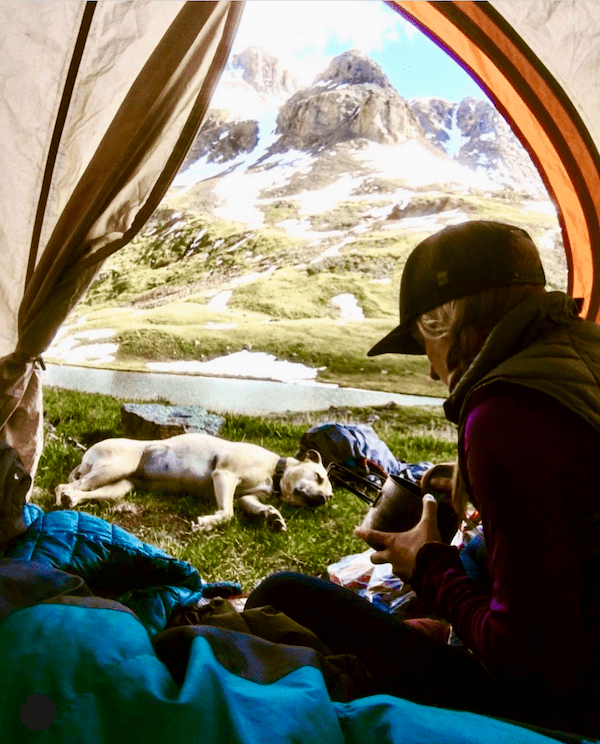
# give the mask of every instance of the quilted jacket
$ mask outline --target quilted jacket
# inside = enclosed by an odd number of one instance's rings
[[[81,577],[95,596],[114,598],[134,611],[149,633],[154,634],[164,628],[173,609],[177,606],[195,605],[202,596],[230,596],[240,591],[239,584],[228,582],[205,583],[191,564],[174,558],[158,548],[143,542],[127,531],[102,519],[82,512],[60,511],[45,513],[36,506],[30,504],[25,506],[24,519],[29,525],[27,531],[17,539],[3,555],[8,558],[37,562]]]

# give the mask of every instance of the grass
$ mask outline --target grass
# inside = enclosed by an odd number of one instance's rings
[[[187,496],[137,491],[117,502],[91,502],[78,508],[119,525],[142,539],[195,566],[206,581],[239,581],[247,592],[263,577],[277,570],[294,570],[313,575],[323,575],[328,565],[345,555],[363,551],[367,547],[353,535],[353,529],[362,519],[366,508],[363,502],[347,491],[336,488],[332,501],[315,511],[305,511],[282,505],[281,510],[288,524],[287,533],[273,533],[238,512],[231,522],[204,536],[190,531],[189,521],[200,514],[211,513],[213,506]],[[436,408],[391,408],[346,410],[264,417],[228,416],[220,435],[226,439],[252,441],[285,456],[295,455],[301,435],[314,423],[331,420],[340,423],[370,423],[397,458],[409,461],[446,461],[455,458],[455,432]],[[53,490],[81,460],[82,450],[76,443],[89,443],[98,437],[121,436],[120,408],[124,401],[113,397],[59,390],[48,387],[44,391],[46,442],[36,477],[33,501],[47,511],[53,508]]]
[[[263,211],[266,224],[276,224],[276,223],[288,220],[296,220],[300,218],[299,207],[295,202],[283,200],[279,200],[263,206]]]
[[[353,202],[340,202],[331,210],[313,215],[310,220],[311,224],[313,230],[321,231],[340,230],[347,230],[354,227],[359,224],[361,215],[369,208],[369,204],[365,201],[357,201]]]
[[[260,269],[262,262],[269,266],[275,258],[282,263],[293,260],[302,244],[300,240],[288,237],[285,232],[274,227],[252,230],[241,224],[192,213],[182,213],[163,207],[156,212],[143,232],[134,238],[129,246],[117,253],[104,264],[96,280],[82,301],[84,307],[99,307],[108,304],[142,303],[152,297],[162,296],[175,289],[209,285]]]
[[[269,322],[251,321],[228,328],[206,328],[195,326],[130,327],[118,332],[115,338],[120,344],[116,363],[110,366],[123,369],[145,369],[146,361],[207,360],[245,349],[260,350],[273,355],[280,360],[299,362],[319,370],[317,379],[350,387],[442,397],[446,391],[441,383],[432,381],[428,376],[429,366],[425,357],[400,355],[386,355],[370,358],[365,355],[368,349],[392,328],[395,321],[343,321],[339,324],[332,323],[327,319],[311,320]]]
[[[332,274],[328,272],[320,272],[314,275],[306,271],[292,268],[283,268],[268,277],[238,288],[234,292],[229,303],[231,307],[243,310],[261,312],[274,319],[311,319],[339,317],[339,312],[331,303],[331,299],[340,294],[347,293],[354,294],[365,311],[369,315],[369,304],[381,311],[381,294],[388,298],[389,306],[385,315],[392,315],[394,304],[388,287],[365,281],[364,275],[349,272]]]

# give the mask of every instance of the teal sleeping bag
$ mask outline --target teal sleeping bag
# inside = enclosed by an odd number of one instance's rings
[[[554,740],[534,731],[478,715],[428,707],[384,695],[365,698],[349,703],[331,703],[319,666],[311,661],[312,649],[298,659],[297,647],[280,646],[240,633],[211,628],[193,640],[184,680],[178,685],[154,651],[151,640],[141,623],[127,611],[86,606],[82,604],[39,604],[18,610],[0,622],[0,668],[3,674],[0,689],[0,728],[3,742],[50,744],[102,744],[127,741],[136,742],[202,744],[426,744],[549,744]],[[281,655],[289,654],[290,662],[281,664]],[[257,654],[257,643],[264,651]]]

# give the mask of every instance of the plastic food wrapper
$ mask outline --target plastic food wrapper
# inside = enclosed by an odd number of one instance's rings
[[[350,589],[387,612],[393,613],[401,605],[414,596],[409,587],[405,587],[403,582],[393,574],[391,564],[374,564],[370,562],[370,557],[374,550],[370,548],[361,553],[345,556],[327,568],[328,574],[331,581],[346,588]]]

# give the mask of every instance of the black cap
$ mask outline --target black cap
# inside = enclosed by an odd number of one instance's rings
[[[400,292],[400,325],[371,348],[367,356],[374,356],[386,353],[423,354],[424,350],[413,334],[414,324],[422,314],[446,303],[487,289],[522,284],[534,284],[545,285],[546,279],[537,249],[528,233],[522,229],[505,224],[487,221],[473,221],[447,227],[422,241],[409,255],[402,276]]]

